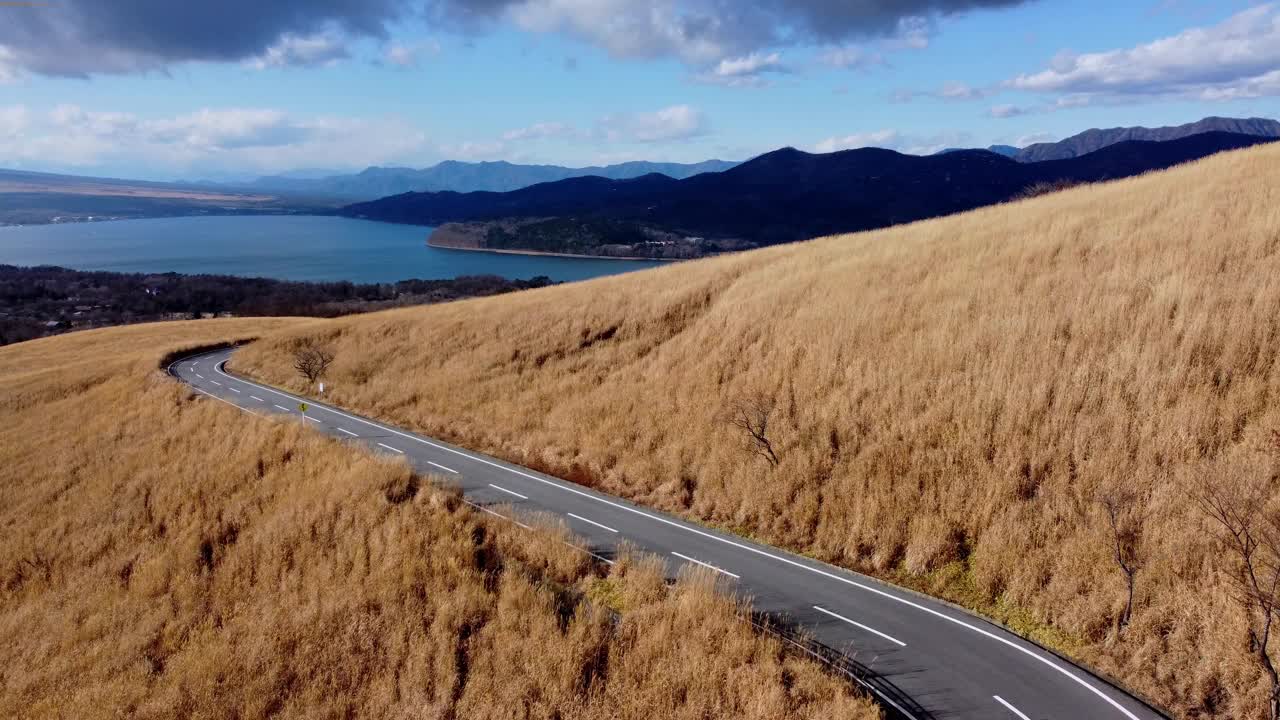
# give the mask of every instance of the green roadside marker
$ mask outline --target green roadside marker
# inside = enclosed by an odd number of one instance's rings
[[[300,403],[299,406],[299,410],[304,413],[307,411],[308,407],[306,403]]]

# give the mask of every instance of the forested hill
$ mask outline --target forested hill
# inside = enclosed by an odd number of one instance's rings
[[[729,238],[763,246],[834,233],[872,229],[958,212],[1008,200],[1041,188],[1124,178],[1224,151],[1272,141],[1261,136],[1210,132],[1166,142],[1125,141],[1073,159],[1023,164],[986,150],[959,151],[930,156],[915,156],[882,149],[868,148],[816,155],[789,148],[772,151],[724,172],[702,174],[679,181],[657,174],[626,180],[585,177],[537,185],[506,193],[409,193],[342,207],[339,214],[384,221],[433,225],[461,221],[490,221],[512,218],[573,218],[585,221],[621,221],[641,228],[712,238]]]

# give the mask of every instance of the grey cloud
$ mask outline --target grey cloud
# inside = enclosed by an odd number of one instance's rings
[[[725,58],[792,44],[837,44],[854,38],[891,37],[908,47],[926,46],[934,18],[971,10],[1019,5],[1031,0],[756,0],[750,3],[727,0],[506,0],[482,0],[476,5],[493,16],[504,13],[528,30],[563,31],[603,47],[616,56],[631,57],[676,56],[691,64],[709,65]],[[452,5],[471,4],[453,0]]]
[[[599,46],[618,57],[674,57],[704,68],[723,60],[774,47],[806,43],[832,44],[855,38],[910,36],[923,20],[970,10],[1018,5],[1032,0],[756,0],[750,3],[733,0],[295,0],[192,2],[165,0],[62,0],[45,6],[7,9],[0,31],[0,78],[16,69],[31,73],[67,76],[161,70],[170,64],[194,61],[234,62],[264,58],[290,38],[387,38],[387,23],[410,17],[424,18],[432,27],[478,31],[506,21],[533,32],[562,32]],[[342,57],[344,50],[335,47],[326,57]]]
[[[888,35],[898,30],[903,19],[924,16],[945,15],[979,9],[1007,7],[1024,4],[1024,0],[774,0],[765,4],[774,5],[780,16],[794,15],[815,38],[833,41],[860,35]]]
[[[288,38],[313,36],[330,30],[348,36],[386,37],[385,23],[402,15],[406,8],[400,0],[276,0],[251,2],[247,0],[222,0],[218,2],[174,2],[170,0],[62,0],[45,6],[7,9],[0,30],[0,48],[7,49],[8,63],[33,73],[62,76],[83,76],[96,73],[122,73],[161,69],[170,64],[189,61],[239,61],[261,56]]]

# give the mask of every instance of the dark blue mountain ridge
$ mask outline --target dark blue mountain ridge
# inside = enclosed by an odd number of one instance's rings
[[[1212,132],[1165,142],[1126,141],[1080,157],[1036,163],[1022,163],[986,150],[963,150],[932,156],[913,156],[875,147],[815,155],[788,147],[761,155],[726,171],[700,174],[679,181],[656,173],[626,180],[585,177],[540,184],[505,193],[408,193],[343,207],[338,214],[384,221],[431,225],[453,222],[553,217],[628,223],[685,235],[739,240],[761,245],[785,242],[827,234],[873,229],[963,211],[1012,199],[1040,184],[1073,184],[1121,178],[1163,168],[1223,151],[1271,141],[1259,136]]]
[[[279,175],[262,177],[241,185],[249,189],[347,198],[351,200],[365,200],[407,192],[476,191],[504,192],[540,183],[585,176],[595,176],[621,180],[656,173],[679,179],[705,172],[723,171],[734,166],[734,161],[710,160],[694,163],[679,163],[632,161],[610,165],[573,168],[554,165],[528,165],[499,161],[471,162],[448,160],[424,169],[373,166],[356,173],[317,178],[304,178]]]

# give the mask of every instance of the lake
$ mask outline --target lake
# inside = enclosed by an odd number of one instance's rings
[[[430,248],[425,243],[431,228],[325,216],[221,216],[172,218],[0,227],[0,265],[56,265],[75,269],[154,273],[165,272],[222,274],[306,281],[390,282],[405,279],[442,279],[465,275],[491,274],[517,280],[543,275],[559,281],[578,280],[657,266],[659,262],[514,255]]]

